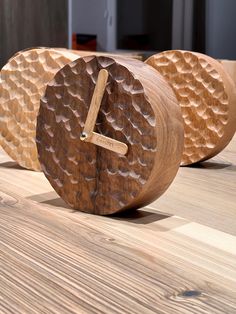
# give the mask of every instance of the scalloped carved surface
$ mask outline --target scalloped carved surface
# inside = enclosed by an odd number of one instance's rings
[[[187,165],[208,159],[220,152],[229,142],[235,133],[236,127],[236,98],[235,89],[232,81],[219,62],[205,55],[186,51],[166,51],[151,57],[145,62],[158,70],[165,77],[172,87],[180,104],[184,121],[185,138],[184,147],[184,151],[181,165]]]
[[[78,54],[68,50],[62,49],[38,48],[33,48],[16,53],[1,70],[0,83],[0,144],[13,160],[23,167],[35,170],[40,170],[40,165],[38,161],[37,150],[35,142],[36,124],[36,120],[40,103],[40,99],[45,91],[46,85],[53,77],[57,71],[69,62],[79,58]]]
[[[183,146],[183,131],[181,113],[174,94],[171,89],[161,76],[152,68],[139,61],[119,58],[97,57],[85,57],[77,60],[67,65],[56,74],[53,81],[48,84],[45,95],[42,99],[38,117],[36,140],[42,169],[50,182],[59,195],[72,207],[86,212],[100,214],[110,214],[130,208],[136,208],[144,205],[155,199],[165,191],[175,176],[180,163]],[[81,141],[80,137],[87,114],[99,71],[104,68],[109,72],[108,81],[96,123],[96,132],[126,143],[128,147],[128,153],[123,156],[92,144]],[[158,80],[159,86],[152,83]]]

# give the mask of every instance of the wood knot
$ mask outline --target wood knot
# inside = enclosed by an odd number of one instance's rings
[[[186,290],[182,292],[177,296],[181,297],[188,298],[196,298],[201,296],[202,294],[202,292],[197,290]]]

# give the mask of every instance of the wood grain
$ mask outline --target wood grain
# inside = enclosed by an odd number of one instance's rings
[[[35,144],[36,120],[40,103],[40,99],[45,91],[46,85],[53,77],[59,69],[69,62],[79,58],[77,52],[64,49],[48,48],[32,48],[16,53],[1,70],[0,77],[0,144],[3,148],[16,162],[23,167],[34,170],[40,170],[40,165],[38,161],[37,149]]]
[[[96,145],[111,151],[120,155],[126,155],[128,151],[128,145],[122,142],[109,137],[108,137],[96,132],[92,132],[88,139],[85,141]]]
[[[87,116],[85,121],[84,126],[82,133],[86,134],[84,135],[86,136],[90,136],[94,130],[96,122],[101,105],[104,94],[106,87],[109,74],[107,70],[103,69],[99,71],[98,75],[97,80],[89,107]]]
[[[1,117],[0,134],[0,143],[9,155],[23,167],[33,170],[40,170],[35,142],[35,135],[36,119],[38,112],[40,102],[39,101],[44,93],[47,84],[53,77],[55,73],[67,63],[76,59],[80,56],[80,51],[70,50],[63,48],[52,48],[39,47],[35,48],[27,48],[14,54],[8,61],[6,65],[2,68],[0,75],[0,113]],[[101,55],[102,53],[83,51],[81,55]],[[126,53],[123,57],[127,57]]]
[[[106,87],[109,74],[107,70],[101,69],[99,73],[92,97],[87,116],[85,122],[84,127],[80,136],[80,140],[95,144],[99,146],[112,151],[119,154],[125,155],[128,150],[128,146],[124,143],[103,135],[94,131],[99,112]]]
[[[111,56],[116,57],[123,57],[135,59],[142,61],[143,59],[143,55],[138,52],[130,52],[122,51],[115,53],[110,52],[96,51],[77,50],[76,50],[81,57],[92,55],[103,56],[107,56],[107,57]]]
[[[233,80],[235,84],[235,89],[236,87],[236,61],[234,60],[219,60],[222,65],[224,68],[226,70]]]
[[[139,207],[149,203],[163,194],[174,178],[179,167],[183,146],[183,129],[181,113],[175,95],[164,79],[153,69],[140,61],[126,58],[102,57],[91,56],[78,59],[66,66],[57,73],[54,79],[48,86],[42,99],[38,117],[36,139],[40,163],[46,176],[59,195],[72,207],[79,210],[104,215]],[[96,121],[96,132],[127,145],[129,150],[125,156],[84,141],[80,140],[99,73],[102,69],[106,69],[109,75],[98,117]]]
[[[216,155],[228,145],[236,130],[236,90],[232,80],[229,75],[218,61],[208,56],[202,54],[186,51],[173,50],[160,53],[149,58],[146,62],[155,68],[162,74],[163,74],[172,87],[180,104],[184,121],[185,135],[185,146],[181,165],[189,165],[201,161],[206,160]]]
[[[189,168],[184,167],[180,169],[174,183],[158,202],[153,202],[152,207],[171,214],[176,214],[189,220],[212,227],[231,234],[236,235],[236,147],[236,135],[230,143],[220,154],[206,162],[200,163]]]
[[[175,181],[167,192],[168,196],[164,205],[161,200],[136,212],[111,218],[91,215],[71,210],[60,201],[50,185],[42,174],[21,169],[2,152],[0,152],[0,279],[0,312],[5,314],[58,313],[89,313],[170,314],[209,314],[236,313],[235,293],[236,289],[236,211],[229,205],[236,202],[235,160],[236,146],[236,137],[229,147],[210,163],[204,162],[198,167],[181,168]],[[192,221],[165,213],[172,209],[176,214],[191,218]],[[202,225],[195,222],[203,220]]]

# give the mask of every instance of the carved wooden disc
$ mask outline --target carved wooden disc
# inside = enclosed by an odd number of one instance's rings
[[[184,151],[181,164],[187,165],[208,159],[219,153],[231,141],[236,129],[236,94],[233,82],[220,63],[208,56],[202,54],[185,51],[167,51],[148,58],[146,63],[154,67],[165,77],[172,87],[180,104],[184,121],[185,136]]]
[[[161,76],[153,69],[140,61],[130,59],[89,56],[79,59],[67,65],[57,73],[53,81],[48,84],[45,95],[42,99],[38,117],[36,140],[42,169],[50,182],[59,195],[72,207],[86,212],[100,214],[110,214],[123,210],[143,206],[154,200],[165,191],[175,176],[179,166],[183,147],[183,127],[180,109],[173,91]],[[106,69],[109,74],[99,113],[96,122],[96,132],[128,144],[128,153],[124,156],[93,144],[81,141],[80,137],[85,122],[98,75],[101,69]]]
[[[225,70],[226,70],[233,80],[233,81],[235,85],[236,88],[236,61],[234,60],[218,60],[222,65]]]
[[[36,119],[41,97],[45,91],[46,85],[53,77],[56,72],[67,63],[80,57],[76,53],[62,49],[35,48],[19,52],[8,61],[1,71],[0,78],[0,143],[3,148],[10,156],[14,160],[23,167],[35,170],[40,170],[40,165],[37,156],[37,150],[35,142],[36,124]]]

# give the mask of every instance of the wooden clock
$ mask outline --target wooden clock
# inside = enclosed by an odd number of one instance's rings
[[[10,156],[14,160],[23,167],[35,170],[40,170],[40,165],[38,161],[37,151],[35,142],[36,124],[36,119],[41,97],[44,93],[47,84],[59,69],[69,62],[76,59],[80,56],[73,51],[62,49],[38,48],[33,48],[19,52],[11,58],[1,71],[0,78],[0,115],[1,119],[0,128],[0,144],[3,148]]]
[[[146,63],[152,66],[160,72],[166,79],[174,91],[180,105],[184,122],[185,137],[184,146],[184,151],[181,164],[188,165],[211,158],[225,148],[232,138],[236,129],[236,92],[234,84],[230,77],[219,62],[208,56],[197,53],[185,51],[166,51],[155,55],[149,58]]]
[[[183,126],[180,108],[172,90],[163,78],[151,67],[140,61],[126,58],[95,56],[91,56],[78,59],[62,68],[48,85],[45,94],[42,98],[37,123],[36,139],[41,167],[50,183],[60,196],[73,208],[90,213],[106,215],[129,209],[144,206],[159,197],[168,187],[176,175],[182,155],[183,145]]]
[[[234,60],[219,60],[219,61],[231,77],[233,80],[236,88],[236,61]]]

